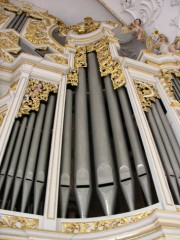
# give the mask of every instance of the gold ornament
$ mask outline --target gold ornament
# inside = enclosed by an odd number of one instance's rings
[[[17,54],[21,49],[19,45],[18,46],[19,40],[19,36],[17,35],[12,31],[3,31],[1,32],[0,33],[0,48],[5,50],[7,52]]]
[[[150,216],[154,211],[155,210],[149,210],[149,211],[132,216],[128,217],[116,218],[117,219],[104,220],[89,222],[78,222],[74,223],[70,222],[63,222],[62,225],[62,232],[66,233],[75,234],[84,233],[88,233],[104,231],[115,229],[134,223],[142,220]]]
[[[109,40],[112,40],[112,38],[105,37],[95,43],[87,45],[87,52],[97,51],[96,52],[99,65],[100,72],[101,76],[107,76],[109,73],[111,76],[111,78],[114,89],[120,88],[122,86],[126,83],[126,80],[124,74],[120,65],[116,60],[113,60],[111,54],[109,46]]]
[[[39,224],[39,220],[38,219],[34,219],[22,217],[17,216],[1,215],[0,218],[0,227],[6,227],[20,229],[35,229],[37,228]]]
[[[62,56],[55,54],[48,54],[48,58],[49,57],[55,61],[55,62],[59,64],[66,65],[68,64],[68,59],[63,56]]]
[[[140,100],[143,111],[147,112],[149,107],[151,107],[152,103],[156,101],[157,98],[159,98],[158,92],[157,91],[153,85],[151,84],[138,81],[134,81],[135,83],[135,87],[136,85],[138,95]]]
[[[38,111],[39,111],[40,103],[43,99],[43,101],[47,101],[49,96],[49,93],[52,92],[56,93],[58,90],[58,86],[54,84],[42,81],[39,81],[35,79],[30,79],[23,99],[18,113],[17,116],[17,117],[21,117],[23,115],[29,115],[31,110]]]

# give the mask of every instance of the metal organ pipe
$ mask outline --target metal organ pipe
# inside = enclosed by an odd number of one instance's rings
[[[111,80],[109,75],[104,78],[104,79],[107,98],[108,106],[113,134],[113,136],[115,147],[116,157],[118,165],[118,170],[120,182],[121,187],[127,203],[130,210],[135,210],[135,196],[134,189],[135,189],[130,160],[128,150],[125,134],[124,132],[121,113],[120,114],[116,93],[113,88]]]
[[[56,96],[54,95],[50,95],[48,101],[45,117],[42,135],[41,141],[39,149],[39,153],[37,161],[37,165],[35,178],[34,187],[34,206],[33,204],[34,211],[33,209],[34,214],[37,214],[39,205],[42,195],[46,179],[46,175],[48,162],[50,149],[51,145],[51,137],[53,121],[54,112],[56,100]]]
[[[10,137],[9,141],[7,145],[5,154],[3,158],[2,167],[0,173],[0,191],[1,191],[6,175],[6,174],[8,170],[9,163],[11,158],[15,143],[19,128],[20,124],[20,120],[16,119],[14,125],[13,130],[12,128],[12,133]]]
[[[148,170],[147,170],[141,143],[138,135],[137,128],[133,119],[133,115],[131,109],[131,105],[124,87],[122,87],[117,90],[119,98],[123,113],[126,125],[130,143],[134,160],[137,173],[142,190],[145,196],[146,202],[147,200],[148,205],[152,205],[152,200],[150,183],[150,179],[148,174]]]
[[[160,135],[162,140],[168,156],[170,160],[172,168],[174,171],[178,185],[180,190],[180,169],[177,160],[170,142],[168,137],[166,133],[166,131],[164,127],[158,112],[156,108],[155,104],[152,104],[152,112],[157,126],[159,130]]]
[[[61,217],[64,218],[66,217],[67,208],[69,200],[70,191],[71,171],[71,156],[72,136],[72,109],[73,93],[71,89],[67,89],[66,93],[65,114],[64,118],[63,135],[62,148],[61,163],[60,184],[59,198],[60,214]]]
[[[6,180],[6,181],[3,198],[2,204],[2,208],[6,208],[5,207],[10,190],[15,176],[15,172],[16,170],[19,157],[19,155],[21,148],[27,123],[28,119],[27,117],[23,117],[22,122],[21,124],[19,133],[16,139],[16,144],[15,142],[14,150],[12,154],[11,160],[7,175]]]
[[[179,166],[180,168],[180,148],[175,136],[170,125],[164,112],[162,108],[159,100],[157,99],[155,103],[155,104],[163,125],[166,132],[170,141],[172,147],[176,156],[177,161],[178,159]]]
[[[22,197],[21,208],[21,212],[24,212],[27,204],[31,189],[33,184],[33,180],[35,171],[35,167],[38,153],[39,146],[41,138],[41,133],[43,125],[46,107],[47,106],[43,103],[41,103],[40,106],[39,112],[38,112],[35,124],[34,133],[33,131],[32,141],[29,152],[26,168],[24,177],[23,182]]]
[[[24,138],[22,146],[18,164],[14,181],[13,191],[12,198],[11,206],[11,210],[14,210],[15,205],[19,194],[23,179],[24,173],[28,155],[28,153],[31,141],[31,137],[33,132],[33,129],[36,117],[36,113],[35,112],[31,112],[30,115],[28,122],[27,127]]]
[[[172,168],[165,148],[162,140],[157,126],[151,109],[149,109],[149,110],[147,113],[147,118],[149,122],[153,135],[155,139],[156,144],[161,157],[162,162],[167,176],[169,182],[173,193],[174,193],[175,196],[177,201],[178,201],[178,204],[180,204],[180,197],[178,187],[174,173],[173,169]]]
[[[79,82],[78,86],[75,91],[75,168],[74,172],[75,188],[76,201],[79,209],[79,214],[81,218],[87,217],[90,202],[91,194],[91,180],[90,157],[89,137],[88,120],[88,110],[87,105],[86,82],[86,73],[84,68],[79,68]]]
[[[101,83],[101,79],[98,67],[97,59],[96,54],[93,52],[88,54],[88,76],[90,96],[90,104],[91,120],[92,130],[93,146],[94,154],[95,172],[97,192],[102,206],[106,215],[110,215],[113,213],[113,209],[115,204],[117,190],[115,176],[113,160],[109,131],[108,126],[105,106],[102,89]]]

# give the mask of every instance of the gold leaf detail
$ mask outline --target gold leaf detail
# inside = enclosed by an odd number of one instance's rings
[[[1,215],[0,218],[0,226],[3,227],[7,227],[21,229],[35,229],[37,228],[39,224],[39,220],[37,219],[32,219],[23,217],[15,216]]]
[[[83,233],[96,232],[115,229],[140,221],[146,218],[151,215],[154,211],[155,210],[149,210],[149,211],[132,216],[119,218],[107,220],[103,220],[90,222],[75,222],[77,223],[69,222],[63,222],[62,224],[63,230],[61,230],[65,233],[76,234]]]
[[[78,69],[81,67],[87,67],[86,52],[86,47],[84,46],[80,46],[76,48],[76,53],[74,59],[74,67],[73,71],[68,74],[67,79],[67,84],[71,84],[73,86],[77,86],[78,84]]]
[[[12,31],[2,31],[4,32],[0,32],[0,48],[5,50],[6,52],[13,53],[17,54],[21,49],[19,45],[18,46],[19,40],[19,36],[18,36]]]
[[[30,79],[22,102],[20,107],[19,112],[17,115],[17,117],[21,117],[23,115],[29,115],[30,111],[35,110],[33,111],[38,111],[40,106],[40,103],[43,99],[43,101],[47,101],[49,96],[49,93],[52,92],[56,93],[58,89],[58,86],[54,84],[42,81],[39,81],[35,79]]]
[[[153,101],[154,103],[156,99],[159,98],[158,92],[157,91],[153,85],[151,84],[138,81],[134,81],[135,83],[135,87],[136,85],[138,95],[140,100],[143,111],[147,112],[149,107],[151,107],[152,103]]]
[[[87,52],[97,51],[96,52],[99,65],[100,72],[101,76],[107,76],[109,73],[111,76],[111,78],[114,90],[115,89],[119,88],[122,86],[126,83],[126,80],[124,75],[120,64],[115,60],[113,60],[111,54],[109,46],[109,41],[113,39],[110,38],[110,39],[107,37],[105,37],[95,43],[87,45]]]
[[[68,63],[68,59],[63,56],[61,56],[54,54],[48,54],[49,57],[53,59],[56,63],[64,65],[67,65]]]

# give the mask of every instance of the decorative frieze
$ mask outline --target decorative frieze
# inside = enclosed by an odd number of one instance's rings
[[[6,227],[18,229],[35,229],[37,228],[39,224],[39,220],[38,219],[34,219],[23,217],[17,216],[1,215],[0,218],[0,227]]]
[[[67,233],[75,234],[84,233],[100,232],[101,231],[116,229],[133,223],[140,221],[148,217],[152,214],[153,214],[154,210],[149,210],[149,211],[132,216],[127,217],[117,218],[107,220],[103,220],[88,222],[63,222],[62,225],[62,232]]]
[[[19,37],[14,31],[10,30],[11,31],[4,31],[0,32],[0,48],[6,51],[7,52],[17,54],[21,49],[22,48],[18,45],[19,41]]]

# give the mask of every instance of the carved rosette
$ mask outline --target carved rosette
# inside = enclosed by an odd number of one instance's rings
[[[42,101],[47,101],[49,96],[50,92],[52,92],[56,93],[58,90],[58,86],[54,84],[37,80],[35,79],[30,79],[22,102],[18,113],[17,116],[17,117],[21,117],[23,115],[29,115],[30,113],[30,111],[39,111],[40,103]]]
[[[126,80],[121,67],[119,63],[115,60],[113,60],[111,54],[109,46],[109,41],[108,37],[104,37],[99,41],[95,43],[87,45],[87,52],[97,51],[96,52],[99,65],[100,72],[101,76],[106,76],[110,74],[111,76],[111,78],[114,89],[120,88],[122,86],[126,83]]]
[[[1,215],[0,218],[0,227],[5,227],[21,229],[37,229],[37,228],[39,224],[39,220],[37,219],[26,218],[24,217],[15,216]]]
[[[67,76],[67,84],[69,84],[73,86],[78,86],[78,71],[80,67],[87,67],[86,51],[86,47],[84,46],[80,46],[76,48],[76,53],[74,59],[74,68]]]
[[[150,210],[144,213],[143,213],[128,217],[116,218],[117,219],[104,220],[89,222],[63,222],[62,225],[62,232],[67,233],[75,234],[84,233],[89,233],[102,231],[115,229],[134,223],[142,220],[150,216],[154,211],[155,210]]]
[[[179,70],[177,69],[170,69],[166,70],[161,70],[159,75],[158,76],[160,81],[168,96],[171,98],[172,102],[172,106],[180,106],[179,102],[177,100],[174,94],[173,87],[173,78],[172,74],[173,72],[176,76],[180,76],[180,68]]]
[[[149,107],[151,107],[152,103],[156,101],[157,98],[159,98],[159,94],[158,93],[156,88],[155,90],[155,87],[151,84],[138,81],[134,81],[137,91],[141,104],[143,111],[147,112]]]

